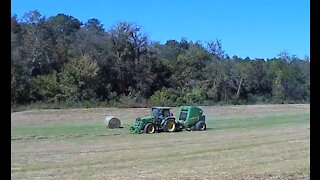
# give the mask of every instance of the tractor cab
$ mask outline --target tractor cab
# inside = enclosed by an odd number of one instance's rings
[[[170,110],[172,109],[169,107],[152,107],[151,115],[154,116],[155,116],[155,118],[160,120],[161,122],[164,119],[173,115]]]

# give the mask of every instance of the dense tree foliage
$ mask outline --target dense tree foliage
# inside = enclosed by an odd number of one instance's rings
[[[20,20],[15,16],[11,16],[11,100],[13,105],[26,104],[34,102],[80,102],[89,100],[113,103],[123,103],[130,107],[139,104],[171,106],[187,104],[212,105],[218,103],[232,103],[236,104],[255,103],[276,103],[309,102],[310,92],[310,61],[308,57],[300,59],[295,56],[291,56],[286,51],[279,53],[278,57],[266,60],[262,59],[239,58],[235,54],[231,59],[223,50],[221,40],[210,41],[204,46],[200,41],[194,42],[183,38],[179,41],[175,40],[169,40],[164,44],[152,41],[144,34],[139,26],[125,22],[120,22],[106,31],[98,19],[90,19],[86,22],[81,22],[72,16],[61,14],[47,18],[43,17],[37,10],[26,13]]]

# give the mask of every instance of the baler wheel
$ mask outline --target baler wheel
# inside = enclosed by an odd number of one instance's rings
[[[206,129],[206,125],[204,121],[198,121],[196,124],[196,130],[199,131],[204,131]]]
[[[144,133],[151,134],[155,132],[155,128],[156,129],[154,124],[150,123],[146,124],[146,125],[144,129]]]

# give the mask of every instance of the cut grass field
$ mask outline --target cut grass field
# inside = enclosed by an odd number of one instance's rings
[[[149,114],[149,109],[142,108],[136,109],[103,108],[64,110],[37,110],[11,113],[11,179],[18,179],[310,179],[310,105],[302,104],[293,105],[258,105],[238,106],[202,107],[207,120],[207,130],[202,132],[193,132],[185,131],[173,133],[141,134],[130,134],[129,128],[137,117]],[[121,121],[124,128],[116,129],[107,129],[104,125],[104,119],[107,114],[117,116]],[[177,115],[177,108],[173,108],[174,115]]]

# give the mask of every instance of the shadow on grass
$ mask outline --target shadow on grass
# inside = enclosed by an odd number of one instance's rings
[[[210,128],[212,127],[208,128],[207,126],[206,131],[211,131],[217,129],[219,128]]]

